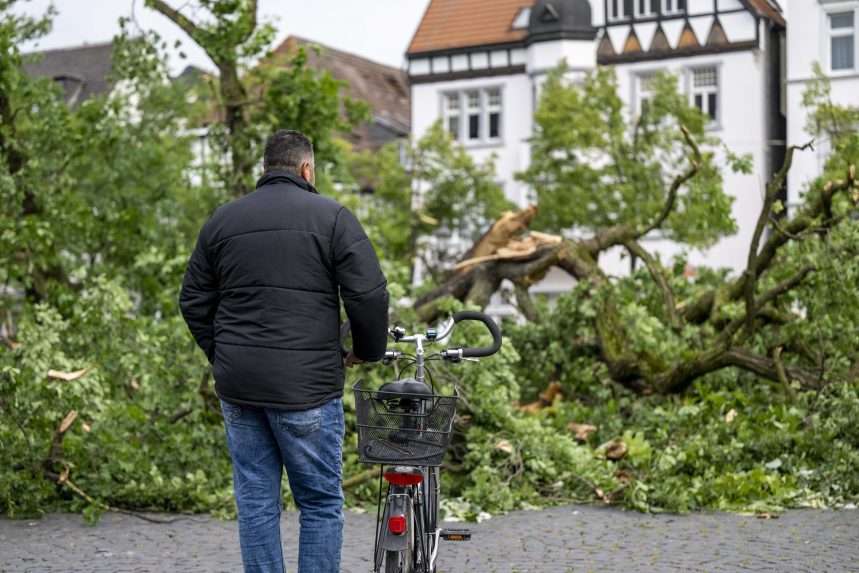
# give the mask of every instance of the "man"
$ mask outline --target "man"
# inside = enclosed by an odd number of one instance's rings
[[[338,573],[343,531],[342,450],[344,426],[341,400],[344,378],[339,340],[339,292],[352,327],[354,346],[345,360],[347,365],[382,359],[385,350],[388,306],[387,284],[372,245],[354,215],[335,201],[319,195],[316,189],[312,143],[300,132],[281,129],[266,141],[263,175],[254,192],[220,207],[202,227],[183,282],[179,306],[191,332],[211,363],[225,421],[227,443],[234,467],[234,487],[238,513],[240,541],[245,572],[284,572],[280,535],[281,475],[285,466],[293,496],[300,511],[299,573]]]

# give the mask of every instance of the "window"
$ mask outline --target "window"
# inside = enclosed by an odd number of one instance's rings
[[[499,88],[494,88],[487,91],[488,139],[496,139],[500,138],[501,103],[501,92]]]
[[[451,92],[443,94],[443,125],[454,140],[466,143],[475,143],[496,141],[501,138],[502,122],[502,90],[498,87],[468,90],[460,92]]]
[[[471,141],[480,139],[480,121],[481,117],[480,102],[480,92],[476,91],[466,92],[468,123],[467,139]]]
[[[656,72],[647,72],[645,73],[638,74],[637,79],[636,94],[637,98],[636,103],[636,112],[639,119],[645,111],[649,102],[652,98],[654,94],[654,83],[656,79]]]
[[[654,5],[659,0],[635,0],[635,8],[636,16],[640,18],[644,18],[651,17],[655,15]]]
[[[444,100],[444,126],[454,140],[458,140],[460,135],[460,93],[450,93],[445,95]]]
[[[686,11],[686,0],[662,0],[662,13],[666,15],[680,14]]]
[[[608,21],[619,21],[628,19],[632,11],[633,2],[637,2],[639,0],[608,0]]]
[[[511,29],[520,29],[527,28],[529,24],[530,19],[531,7],[527,6],[520,9],[512,24]]]
[[[715,123],[719,121],[718,74],[717,67],[695,68],[692,72],[691,93],[693,105],[698,108],[701,112],[709,117],[711,123]]]
[[[855,11],[831,13],[828,16],[830,43],[830,67],[832,71],[853,70],[855,66]]]

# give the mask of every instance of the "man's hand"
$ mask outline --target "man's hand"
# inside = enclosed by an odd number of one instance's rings
[[[354,349],[350,347],[350,349],[345,360],[345,365],[350,368],[357,364],[364,364],[365,361],[357,357],[354,353]]]

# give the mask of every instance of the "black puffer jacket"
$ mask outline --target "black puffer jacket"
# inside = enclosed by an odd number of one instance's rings
[[[217,393],[224,400],[235,403],[297,410],[311,408],[342,395],[344,379],[342,359],[339,349],[339,293],[352,326],[355,355],[364,360],[379,360],[385,352],[388,305],[387,284],[372,245],[354,215],[336,201],[320,196],[310,184],[289,172],[274,170],[261,177],[254,192],[220,207],[201,228],[197,245],[188,263],[180,297],[180,308],[193,336],[212,364]]]

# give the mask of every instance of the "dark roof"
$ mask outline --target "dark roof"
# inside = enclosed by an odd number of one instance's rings
[[[582,39],[591,40],[595,39],[597,31],[592,24],[591,6],[588,0],[537,0],[531,10],[528,34],[528,41],[556,39]]]
[[[109,78],[112,65],[113,42],[67,48],[48,50],[26,54],[24,68],[31,77],[47,77],[52,79],[64,89],[67,103],[73,107],[90,98],[109,93],[112,88]],[[38,59],[31,56],[42,56]]]
[[[407,137],[410,129],[410,92],[405,71],[375,62],[353,54],[333,49],[312,41],[294,36],[290,36],[273,51],[275,55],[290,53],[299,46],[310,47],[319,45],[320,51],[307,48],[307,66],[315,68],[328,70],[333,78],[348,82],[348,88],[344,91],[351,97],[365,101],[371,106],[372,122],[357,127],[354,133],[346,138],[358,149],[377,149],[389,141]]]

